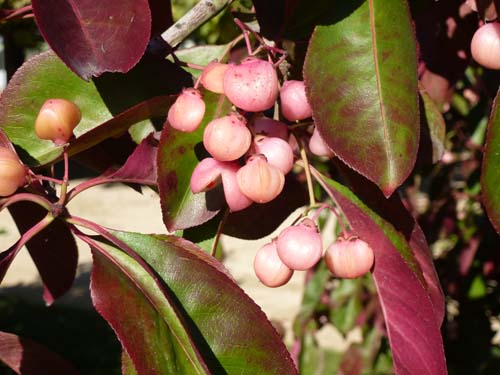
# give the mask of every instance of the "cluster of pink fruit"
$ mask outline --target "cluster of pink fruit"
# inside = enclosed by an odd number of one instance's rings
[[[206,125],[203,136],[203,144],[211,157],[203,159],[193,171],[190,185],[193,193],[207,191],[222,183],[226,201],[231,211],[239,211],[254,203],[265,203],[274,199],[283,189],[285,175],[291,171],[295,160],[294,150],[298,142],[289,133],[289,127],[283,122],[264,117],[262,112],[274,106],[279,96],[281,115],[292,123],[310,118],[313,112],[307,100],[304,82],[292,80],[285,81],[280,90],[278,77],[274,66],[270,62],[249,57],[238,65],[212,62],[203,70],[199,81],[205,89],[225,96],[239,111],[213,120]],[[285,229],[277,238],[259,250],[254,261],[254,270],[260,281],[268,287],[278,287],[288,282],[295,270],[306,270],[314,266],[323,256],[322,240],[313,219],[305,218],[300,222]],[[374,261],[373,251],[365,242],[358,239],[345,240],[340,238],[325,251],[325,263],[336,276],[349,278],[358,277],[369,271]],[[168,119],[170,126],[181,131],[191,132],[197,130],[205,115],[205,105],[200,92],[195,87],[184,90],[169,110]],[[315,155],[329,157],[333,155],[315,128],[308,144],[309,150]]]
[[[320,260],[323,255],[322,241],[316,225],[312,219],[304,218],[300,223],[286,228],[280,233],[278,237],[262,247],[257,251],[254,261],[254,271],[261,282],[268,287],[278,287],[287,283],[295,270],[303,271],[311,268]],[[374,262],[374,254],[372,249],[366,242],[354,237],[348,238],[340,237],[328,247],[324,255],[325,262],[329,270],[336,276],[342,278],[357,278],[369,272]]]
[[[300,81],[285,81],[280,89],[276,70],[272,63],[255,58],[248,58],[239,65],[212,62],[201,72],[200,83],[205,89],[225,96],[239,111],[213,120],[206,125],[203,135],[203,145],[211,156],[202,160],[193,172],[190,186],[194,194],[209,190],[222,183],[226,201],[231,211],[238,211],[246,208],[254,202],[261,203],[269,202],[279,195],[283,189],[285,180],[284,176],[291,171],[295,160],[292,138],[285,123],[265,117],[262,112],[273,107],[279,96],[281,112],[284,118],[291,122],[300,121],[311,117],[312,111],[306,97],[304,83]],[[197,130],[202,121],[205,113],[205,104],[199,89],[189,88],[183,91],[169,110],[168,119],[170,126],[180,131],[191,132]],[[318,134],[312,138],[312,150],[321,148],[316,145],[322,141]],[[240,161],[245,158],[244,165]]]

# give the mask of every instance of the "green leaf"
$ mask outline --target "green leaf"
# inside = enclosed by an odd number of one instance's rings
[[[121,247],[134,252],[152,268],[149,272],[141,263],[112,245],[101,243],[94,243],[94,269],[92,275],[92,297],[97,309],[111,324],[131,359],[138,375],[161,374],[190,375],[200,373],[225,374],[296,374],[295,367],[280,337],[260,309],[236,284],[220,263],[186,240],[173,236],[153,236],[122,232],[112,232],[112,237],[107,238]]]
[[[488,129],[484,153],[481,176],[482,200],[489,218],[496,231],[500,234],[500,144],[500,120],[499,91],[492,107],[490,120],[488,125]]]
[[[446,133],[446,125],[443,116],[435,103],[423,88],[419,84],[420,94],[423,104],[423,121],[425,118],[425,123],[426,129],[421,129],[422,131],[428,132],[432,146],[432,162],[435,163],[441,159],[445,150],[444,145]]]
[[[416,43],[410,14],[406,1],[367,0],[346,17],[335,23],[327,26],[317,26],[310,41],[304,67],[304,75],[308,97],[312,107],[314,120],[322,136],[339,158],[352,168],[372,181],[388,196],[406,179],[412,170],[416,159],[419,136],[419,126]],[[333,2],[333,10],[343,14],[349,2]]]
[[[228,50],[228,44],[223,45],[208,45],[198,46],[191,48],[182,49],[175,52],[176,57],[183,62],[204,66],[208,65],[211,62],[216,59],[219,61],[223,61],[224,55]],[[185,70],[190,73],[195,77],[201,76],[201,71],[197,69],[186,67]]]
[[[164,223],[170,232],[195,226],[203,223],[214,217],[222,206],[223,198],[221,192],[216,189],[206,193],[192,194],[190,187],[190,181],[193,170],[203,157],[208,156],[202,146],[204,126],[214,118],[223,116],[230,110],[231,104],[222,96],[204,90],[203,95],[206,106],[206,112],[201,125],[195,132],[189,133],[178,131],[172,128],[166,123],[162,132],[158,155],[158,183]]]

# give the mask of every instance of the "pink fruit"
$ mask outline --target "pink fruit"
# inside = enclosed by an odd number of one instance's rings
[[[258,250],[254,259],[254,271],[259,280],[265,285],[269,287],[278,287],[287,283],[293,275],[293,271],[282,262],[278,255],[276,241],[273,241],[265,245]]]
[[[26,177],[26,168],[19,160],[16,154],[11,149],[4,147],[0,147],[0,196],[10,196],[20,187],[24,185]]]
[[[294,157],[292,149],[288,143],[282,139],[273,137],[267,137],[259,135],[255,137],[253,147],[255,153],[264,155],[266,158],[268,163],[276,167],[285,175],[292,169],[294,161]]]
[[[278,255],[285,265],[294,270],[306,270],[314,266],[320,259],[322,255],[322,243],[320,235],[314,222],[310,218],[306,218],[298,224],[287,228],[282,231],[278,237],[277,242],[277,247]]]
[[[222,181],[226,202],[231,212],[234,212],[242,210],[250,206],[254,202],[246,196],[241,190],[238,184],[237,179],[237,173],[240,167],[237,163],[233,162],[226,162],[221,164],[225,165],[224,166],[222,172]]]
[[[349,240],[343,240],[339,239],[329,246],[325,254],[325,261],[329,269],[335,276],[343,278],[357,278],[369,272],[374,262],[374,253],[371,247],[366,242],[359,239]]]
[[[215,93],[222,94],[224,93],[224,89],[223,84],[225,72],[226,72],[229,66],[226,64],[215,61],[210,63],[203,69],[200,80],[201,84],[208,90]]]
[[[205,113],[205,104],[199,91],[193,88],[188,88],[183,90],[169,110],[167,120],[171,127],[180,131],[187,132],[193,132],[198,128],[202,121]]]
[[[252,58],[244,60],[240,65],[230,65],[224,76],[224,92],[228,99],[237,107],[247,111],[254,112],[263,111],[273,106],[278,96],[278,78],[274,66],[268,62],[263,60]]]
[[[220,162],[212,158],[206,158],[201,160],[195,168],[192,174],[190,182],[190,188],[193,193],[197,193],[206,191],[210,190],[216,186],[221,182],[221,176],[223,167]]]
[[[35,121],[35,132],[39,139],[50,140],[59,145],[67,143],[73,134],[73,130],[81,120],[82,115],[78,106],[72,102],[64,99],[48,99],[42,106]]]
[[[226,116],[213,120],[205,127],[203,138],[203,143],[207,151],[216,159],[220,161],[233,161],[244,155],[249,149],[252,139],[252,135],[246,125],[245,119],[237,114],[233,113]]]
[[[323,139],[319,133],[316,127],[315,127],[313,131],[313,133],[309,141],[309,148],[312,153],[318,156],[326,157],[331,159],[334,155],[334,153]]]
[[[297,121],[312,117],[312,110],[306,96],[304,81],[289,80],[284,82],[280,92],[281,112],[286,119],[290,121]]]
[[[249,124],[253,129],[255,134],[259,134],[264,135],[269,137],[273,137],[280,138],[286,141],[288,140],[288,126],[282,122],[274,120],[270,118],[261,116],[255,119]]]
[[[277,197],[283,189],[285,180],[282,172],[276,167],[269,164],[266,160],[265,156],[258,154],[252,156],[247,160],[246,165],[240,168],[236,175],[238,184],[242,192],[253,201],[259,203],[266,203]]]
[[[474,60],[483,66],[490,69],[500,69],[500,24],[496,22],[486,24],[478,29],[474,34],[471,43],[471,53]]]

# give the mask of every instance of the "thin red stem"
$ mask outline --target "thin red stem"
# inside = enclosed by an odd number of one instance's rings
[[[39,195],[28,193],[19,193],[7,198],[1,199],[0,202],[0,211],[15,203],[23,201],[30,201],[37,204],[42,207],[49,211],[51,210],[51,202]]]

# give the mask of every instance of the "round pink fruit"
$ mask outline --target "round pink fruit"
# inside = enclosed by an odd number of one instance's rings
[[[199,91],[193,88],[188,88],[183,90],[169,110],[167,118],[168,122],[172,128],[185,132],[191,132],[196,131],[203,119],[205,112],[205,104]]]
[[[254,150],[256,154],[261,154],[265,156],[269,164],[277,167],[285,176],[292,169],[294,162],[294,157],[292,149],[289,143],[280,138],[260,136],[259,134],[254,140]]]
[[[281,232],[277,240],[277,247],[278,255],[285,265],[294,270],[306,270],[312,267],[321,259],[322,253],[322,243],[320,235],[314,222],[310,219],[306,218],[296,225],[288,227]]]
[[[471,43],[471,53],[474,60],[483,66],[490,69],[500,69],[500,23],[492,22],[480,27],[474,34]]]
[[[304,81],[290,80],[284,82],[280,92],[281,112],[286,119],[290,121],[297,121],[312,117],[312,110],[306,96]]]
[[[258,250],[254,259],[254,271],[259,280],[265,285],[272,288],[281,286],[287,283],[293,275],[293,271],[282,262],[278,255],[276,241],[273,241],[265,245]]]
[[[200,80],[201,84],[208,90],[215,93],[222,94],[224,93],[224,88],[223,84],[225,72],[226,72],[229,66],[226,64],[215,61],[210,63],[203,69]]]
[[[349,240],[341,240],[339,239],[328,247],[325,254],[325,261],[327,266],[332,273],[334,275],[341,278],[356,278],[361,276],[370,271],[374,262],[374,253],[371,247],[366,242],[359,239]]]
[[[197,193],[206,191],[210,190],[220,184],[221,180],[221,174],[223,168],[220,162],[212,158],[206,158],[201,160],[195,168],[192,174],[190,182],[190,188],[193,193]]]
[[[0,147],[0,196],[10,196],[20,187],[24,185],[26,178],[26,169],[17,156],[14,151],[6,147]]]
[[[203,136],[203,143],[207,151],[216,159],[220,161],[232,161],[237,159],[244,155],[248,150],[252,141],[252,137],[251,133],[247,127],[245,119],[237,114],[233,113],[226,116],[211,121],[205,128]]]
[[[240,65],[230,65],[224,76],[224,92],[228,99],[237,107],[247,111],[254,112],[263,111],[273,106],[278,96],[278,79],[277,74],[273,65],[267,61],[254,58],[245,59]]]
[[[241,167],[235,162],[225,162],[221,164],[223,164],[222,177],[222,181],[226,202],[231,212],[235,212],[240,211],[250,206],[254,202],[246,196],[241,190],[238,184],[237,179],[237,173]]]
[[[334,157],[334,153],[323,139],[319,133],[316,127],[315,127],[313,131],[313,133],[309,141],[309,148],[312,153],[318,156],[330,158]]]
[[[240,168],[237,174],[237,179],[239,187],[244,194],[253,201],[259,203],[266,203],[277,197],[283,189],[285,180],[282,172],[276,167],[269,164],[266,160],[265,156],[258,154],[252,156],[247,160],[246,165]]]

